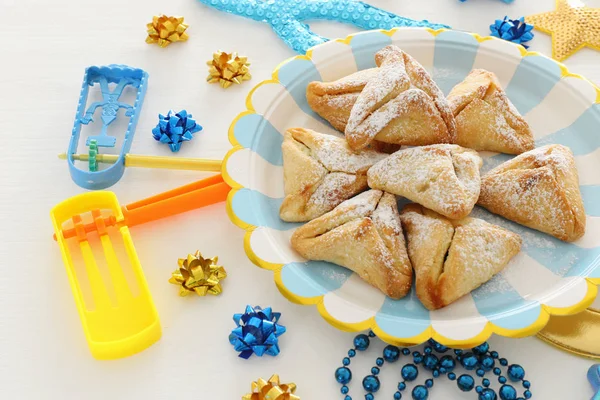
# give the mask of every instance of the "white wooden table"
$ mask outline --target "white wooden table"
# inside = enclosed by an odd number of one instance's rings
[[[2,139],[0,214],[0,393],[2,399],[227,399],[239,399],[250,387],[250,381],[279,372],[283,381],[295,381],[302,400],[342,398],[332,376],[352,342],[353,334],[341,332],[326,323],[313,308],[291,304],[279,294],[268,271],[259,270],[246,258],[242,244],[243,232],[230,223],[223,203],[133,230],[134,240],[163,325],[163,337],[158,343],[135,357],[102,363],[90,357],[56,243],[51,240],[50,208],[59,201],[83,191],[71,181],[66,164],[55,157],[67,147],[85,66],[121,63],[143,68],[150,73],[149,88],[132,153],[168,155],[170,150],[152,140],[150,133],[159,112],[185,108],[205,127],[178,155],[221,159],[228,149],[227,130],[232,119],[244,108],[245,95],[253,85],[269,77],[275,65],[294,54],[265,25],[214,11],[193,0],[121,0],[88,1],[0,0],[0,36],[2,43],[0,61],[0,130]],[[584,374],[593,362],[567,354],[532,338],[518,340],[495,337],[489,342],[506,358],[525,367],[536,399],[587,399],[593,395]],[[555,0],[517,0],[510,6],[498,0],[434,0],[424,1],[370,0],[372,4],[409,17],[438,22],[486,35],[493,20],[507,15],[514,17],[552,10]],[[272,306],[281,313],[289,332],[281,338],[281,356],[240,360],[228,342],[232,314],[242,311],[247,303]],[[197,249],[209,256],[218,255],[229,272],[222,297],[178,298],[177,288],[167,283],[177,258]],[[130,169],[113,189],[123,204],[196,180],[208,174],[136,169]],[[205,83],[206,62],[216,49],[239,52],[251,57],[253,81],[226,90]],[[164,49],[144,44],[146,23],[157,13],[183,15],[189,24],[190,41]],[[585,49],[566,62],[570,69],[600,84],[600,53]],[[383,345],[376,345],[374,350],[356,359],[353,399],[364,398],[358,384],[373,363]],[[431,400],[471,398],[446,381],[433,387]],[[384,384],[378,398],[391,398],[399,377],[399,367],[388,367],[382,372]],[[354,29],[330,23],[314,23],[315,31],[329,37],[347,36]],[[550,54],[550,38],[537,32],[531,49]],[[600,7],[600,0],[587,0],[589,6]]]

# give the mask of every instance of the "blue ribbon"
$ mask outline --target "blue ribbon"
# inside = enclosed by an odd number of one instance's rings
[[[185,110],[176,113],[171,109],[166,116],[159,114],[159,124],[151,131],[155,140],[168,144],[172,152],[177,152],[180,150],[181,146],[184,141],[189,141],[193,138],[193,134],[203,129],[192,117],[192,114],[190,114]]]
[[[525,22],[524,17],[514,20],[510,20],[506,15],[503,20],[496,20],[494,24],[490,25],[491,35],[514,43],[521,44],[523,47],[528,48],[524,43],[533,39],[534,35],[532,32],[534,26]]]
[[[239,357],[247,359],[253,354],[261,357],[265,354],[276,356],[280,353],[280,349],[278,345],[278,338],[287,331],[284,326],[277,324],[281,315],[272,311],[271,306],[263,310],[260,306],[252,307],[247,305],[244,314],[236,314],[232,317],[237,326],[229,336],[229,340],[236,351],[240,352]]]

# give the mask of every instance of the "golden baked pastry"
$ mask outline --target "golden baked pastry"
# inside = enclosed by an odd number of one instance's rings
[[[518,156],[493,169],[482,177],[480,198],[478,204],[492,212],[523,225],[552,235],[564,241],[574,241],[583,236],[585,232],[586,220],[584,206],[579,188],[579,179],[573,155],[570,149],[564,146],[555,144],[541,147]]]
[[[363,70],[331,83],[313,82],[307,86],[307,100],[312,109],[328,121],[337,129],[345,132],[348,142],[353,149],[360,150],[369,145],[373,140],[400,145],[425,145],[439,143],[451,143],[455,140],[456,132],[455,123],[448,104],[443,94],[424,68],[414,59],[394,45],[383,48],[376,55],[377,68]]]
[[[471,211],[478,199],[480,188],[480,177],[479,170],[482,165],[482,161],[476,151],[463,148],[457,145],[440,144],[427,146],[402,149],[376,164],[368,172],[368,183],[371,188],[382,190],[407,198],[452,219],[460,219],[466,217]]]
[[[342,203],[332,211],[306,224],[295,231],[291,239],[291,245],[302,256],[310,260],[323,260],[343,266],[357,273],[361,278],[393,299],[399,299],[408,293],[412,284],[412,268],[407,253],[395,196],[378,190],[370,190]]]
[[[320,216],[330,211],[342,202],[367,189],[367,170],[375,163],[385,158],[388,155],[371,149],[357,153],[353,152],[343,138],[325,134],[302,128],[292,128],[285,132],[282,146],[284,177],[284,187],[285,197],[280,208],[280,216],[282,220],[290,222],[305,222]]]
[[[434,310],[447,306],[482,285],[503,269],[519,251],[522,243],[519,235],[483,220],[469,217],[459,220],[450,220],[417,204],[409,204],[402,210],[401,219],[403,228],[406,233],[408,252],[416,277],[416,295],[428,310]]]
[[[514,106],[507,96],[494,73],[480,69],[475,69],[469,74],[464,81],[455,86],[448,96],[448,101],[456,121],[457,133],[456,144],[481,151],[492,151],[510,154],[519,154],[534,149],[534,138],[530,127]]]

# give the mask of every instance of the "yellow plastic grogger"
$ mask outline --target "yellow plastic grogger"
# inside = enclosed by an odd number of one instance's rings
[[[51,212],[51,218],[85,334],[92,354],[96,359],[114,359],[132,355],[149,347],[161,337],[161,328],[157,312],[127,226],[120,224],[124,219],[122,210],[114,193],[105,191],[99,191],[81,194],[68,199],[54,207]],[[134,292],[129,286],[109,236],[100,210],[110,210],[117,221],[116,227],[123,241],[124,247],[138,287]],[[100,240],[111,281],[106,283],[101,274],[93,254],[80,215],[91,211]],[[69,220],[73,221],[78,242],[85,268],[84,276],[78,276],[62,230],[63,224]],[[82,291],[81,283],[86,277],[91,289],[93,304],[86,304]],[[108,284],[112,285],[113,299],[109,294]]]

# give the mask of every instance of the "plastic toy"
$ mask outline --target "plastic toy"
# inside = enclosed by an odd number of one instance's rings
[[[196,158],[187,158],[173,157],[153,156],[126,154],[124,163],[125,167],[161,168],[162,169],[193,170],[202,171],[213,171],[217,172],[221,170],[222,160],[215,160]],[[107,154],[93,154],[90,150],[90,154],[70,154],[71,160],[85,161],[89,162],[90,172],[93,168],[97,168],[97,163],[115,164],[120,158],[120,156]],[[67,160],[67,153],[58,154],[59,159]]]
[[[64,263],[89,346],[93,356],[99,359],[112,359],[128,356],[145,349],[160,338],[161,330],[157,314],[129,231],[130,227],[188,211],[225,200],[230,189],[221,176],[221,174],[121,207],[114,193],[106,191],[89,192],[67,199],[52,209],[51,218]],[[117,257],[109,235],[116,228],[124,243],[130,266],[134,273],[139,293],[134,296],[124,276],[123,268]],[[96,235],[100,238],[113,290],[109,290],[104,283],[90,244],[89,239]],[[77,269],[67,242],[68,238],[77,238],[86,273],[81,276],[81,269]],[[89,283],[83,285],[91,287],[93,305],[86,303],[82,291],[82,283],[86,275]],[[84,223],[85,213],[91,213],[92,222]],[[74,227],[66,229],[62,226],[70,221]],[[107,217],[101,211],[111,211]],[[110,297],[109,292],[114,292],[115,298]]]
[[[117,117],[119,109],[125,109],[125,116],[130,118],[124,137],[118,160],[109,168],[99,171],[85,171],[76,167],[71,156],[67,158],[72,179],[80,186],[89,189],[102,189],[110,186],[118,181],[123,174],[125,169],[124,158],[131,146],[147,87],[148,74],[143,70],[122,65],[112,64],[113,65],[99,67],[93,66],[86,69],[74,124],[67,154],[72,156],[77,150],[82,124],[87,125],[94,120],[93,116],[98,108],[102,108],[101,117],[102,128],[99,135],[90,136],[85,144],[89,146],[94,140],[97,147],[114,147],[116,143],[116,138],[107,134],[108,127]],[[99,83],[103,100],[92,104],[85,110],[89,88]],[[132,86],[138,91],[133,105],[118,101],[126,86]],[[112,91],[108,85],[112,83],[117,85]]]

